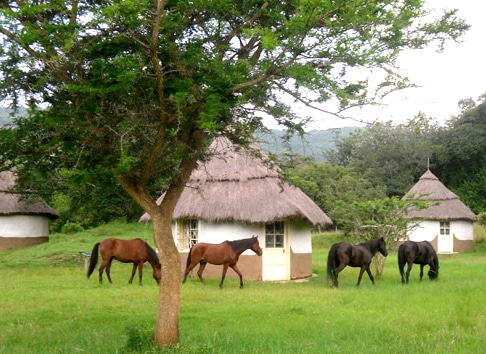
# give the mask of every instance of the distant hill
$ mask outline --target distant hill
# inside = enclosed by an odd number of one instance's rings
[[[304,157],[308,157],[312,158],[316,161],[324,161],[323,152],[327,150],[335,147],[335,141],[348,136],[360,128],[356,127],[345,127],[341,128],[322,130],[313,130],[308,132],[302,137],[296,135],[291,138],[286,145],[284,138],[284,132],[280,130],[271,130],[271,133],[258,133],[256,138],[260,146],[265,152],[275,154],[281,156],[285,154],[296,154]],[[0,107],[0,125],[12,123],[11,110],[6,108]],[[19,110],[18,116],[26,113],[23,108]]]
[[[334,148],[336,140],[344,138],[355,132],[360,127],[346,127],[342,128],[336,128],[324,130],[314,130],[307,132],[303,137],[297,136],[293,136],[286,144],[283,139],[285,132],[278,130],[272,130],[270,134],[259,133],[256,138],[262,149],[268,153],[279,155],[288,154],[295,154],[306,157],[309,157],[321,162],[325,160],[323,153],[326,150]]]

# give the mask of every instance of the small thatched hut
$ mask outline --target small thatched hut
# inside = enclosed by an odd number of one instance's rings
[[[197,242],[219,243],[228,240],[247,238],[255,234],[259,236],[260,245],[264,251],[261,258],[248,251],[241,256],[238,265],[245,278],[261,280],[287,280],[312,276],[312,258],[311,225],[322,225],[332,223],[331,219],[306,195],[299,189],[282,180],[278,168],[270,168],[262,151],[254,144],[250,151],[234,145],[226,137],[218,137],[211,145],[209,149],[211,157],[208,161],[200,162],[199,167],[192,173],[189,184],[183,192],[174,212],[173,234],[180,252],[183,268],[190,247]],[[205,275],[220,276],[221,267],[207,265]],[[148,214],[144,214],[139,221],[146,222],[151,219]],[[233,276],[231,270],[227,276]]]
[[[45,204],[24,202],[19,194],[11,190],[15,185],[15,174],[10,171],[5,171],[0,173],[0,250],[11,248],[18,248],[48,242],[49,234],[49,220],[54,220],[59,217],[52,208]]]
[[[418,222],[419,226],[408,234],[409,239],[415,241],[421,241],[426,240],[431,242],[437,252],[442,253],[448,253],[465,251],[473,249],[474,242],[473,225],[475,214],[462,202],[458,196],[445,187],[431,171],[427,170],[420,178],[418,182],[408,191],[404,198],[417,198],[429,201],[430,205],[428,208],[420,210],[412,210],[408,213],[408,217],[414,222]]]

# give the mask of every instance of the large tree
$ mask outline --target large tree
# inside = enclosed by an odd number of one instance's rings
[[[294,116],[288,104],[294,100],[310,106],[333,100],[338,103],[333,113],[339,116],[345,108],[371,103],[382,94],[408,86],[407,80],[400,76],[394,61],[401,50],[425,47],[435,42],[440,49],[445,41],[458,39],[468,26],[451,11],[443,13],[439,19],[427,17],[421,0],[308,0],[304,1],[114,0],[2,0],[0,4],[0,33],[3,44],[0,54],[0,90],[3,100],[14,105],[29,104],[29,115],[17,121],[18,126],[14,134],[2,134],[2,169],[16,166],[22,187],[40,192],[44,188],[37,182],[74,176],[80,183],[96,183],[103,176],[111,176],[152,218],[156,245],[159,249],[163,273],[161,282],[155,336],[157,343],[164,346],[179,343],[180,276],[179,256],[171,232],[172,213],[192,170],[203,156],[208,139],[222,132],[241,142],[249,140],[253,128],[261,124],[257,111],[272,116],[285,126],[292,126]],[[381,83],[375,83],[369,92],[367,80],[356,80],[353,67],[383,73]],[[155,201],[161,189],[165,191],[164,201],[158,206]]]

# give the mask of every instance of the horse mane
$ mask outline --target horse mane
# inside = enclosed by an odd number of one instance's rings
[[[239,240],[227,241],[230,245],[233,250],[237,252],[244,248],[246,248],[250,245],[253,244],[255,236],[250,238],[240,239]]]
[[[156,252],[146,241],[145,244],[150,257],[152,260],[156,265],[160,265],[160,261]]]

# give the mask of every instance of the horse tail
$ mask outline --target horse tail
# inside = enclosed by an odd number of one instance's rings
[[[192,260],[191,259],[191,255],[193,248],[194,247],[191,247],[188,253],[187,259],[186,262],[186,271],[190,265]]]
[[[328,280],[330,279],[334,281],[335,277],[336,261],[337,252],[338,248],[338,244],[334,244],[330,249],[328,254],[327,265],[327,274]]]
[[[398,248],[397,257],[398,255],[398,263],[400,274],[403,275],[403,271],[405,264],[405,257],[404,253],[405,249],[404,244],[401,244]]]
[[[98,258],[98,252],[100,243],[99,242],[94,245],[94,246],[91,253],[90,262],[87,274],[88,279],[93,272],[97,264]]]

